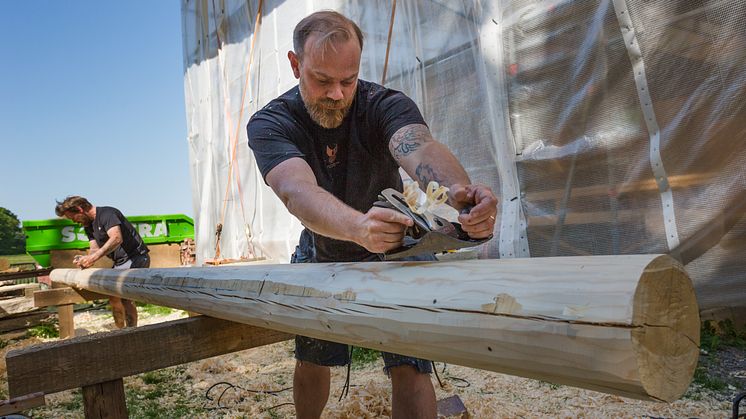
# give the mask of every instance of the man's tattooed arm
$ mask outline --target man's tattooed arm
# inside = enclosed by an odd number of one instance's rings
[[[399,161],[403,158],[418,150],[426,143],[432,140],[429,130],[426,126],[417,124],[412,124],[399,129],[391,138],[389,145],[390,151],[395,160]]]
[[[425,163],[420,163],[417,167],[415,171],[416,178],[422,190],[427,190],[428,183],[432,181],[438,182],[438,184],[442,184],[444,180],[440,178],[433,167],[429,164]]]
[[[396,161],[413,180],[417,181],[421,189],[426,190],[430,181],[436,181],[441,185],[449,187],[454,184],[460,184],[465,185],[470,183],[469,178],[461,165],[448,148],[434,139],[427,126],[420,124],[413,124],[400,128],[392,137],[389,144],[389,150]]]

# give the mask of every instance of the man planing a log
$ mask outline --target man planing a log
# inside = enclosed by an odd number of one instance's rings
[[[402,93],[358,78],[363,42],[362,30],[353,22],[333,10],[312,13],[297,24],[293,34],[293,51],[288,51],[288,60],[299,85],[269,103],[250,118],[247,128],[249,143],[265,181],[305,227],[291,262],[340,262],[381,260],[379,254],[401,247],[406,228],[413,225],[412,218],[392,209],[374,206],[380,192],[388,188],[402,190],[399,166],[424,188],[433,180],[449,188],[449,204],[459,210],[470,208],[458,217],[463,229],[473,239],[489,237],[494,229],[497,199],[487,186],[472,184],[460,163],[444,145],[434,140],[416,104]],[[330,383],[330,367],[349,364],[350,354],[347,345],[296,336],[296,363],[293,387],[296,411],[298,418],[316,418],[320,416],[328,399]],[[430,378],[431,362],[395,354],[383,353],[385,368],[392,381],[392,417],[436,418],[435,394]],[[434,260],[432,253],[406,260]]]
[[[103,206],[97,207],[92,205],[86,198],[79,196],[70,196],[61,202],[57,201],[55,212],[58,216],[66,218],[82,225],[91,245],[88,254],[74,259],[74,263],[82,269],[89,268],[98,260],[105,256],[109,257],[113,262],[112,269],[148,268],[150,264],[149,250],[135,228],[117,208]],[[134,303],[130,300],[114,297],[109,297],[116,328],[133,327],[137,326],[137,311]]]

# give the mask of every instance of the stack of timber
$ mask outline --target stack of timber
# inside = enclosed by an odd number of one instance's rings
[[[269,265],[192,268],[113,270],[53,270],[51,280],[94,292],[194,311],[219,318],[286,332],[579,387],[636,398],[670,401],[682,396],[691,381],[699,354],[699,312],[691,280],[678,262],[666,255],[626,255],[438,262],[402,262]]]
[[[34,304],[33,293],[40,289],[40,284],[36,283],[24,284],[15,284],[11,281],[8,281],[0,287],[0,340],[8,340],[17,338],[26,334],[26,329],[37,325],[50,316],[49,312],[41,312]]]

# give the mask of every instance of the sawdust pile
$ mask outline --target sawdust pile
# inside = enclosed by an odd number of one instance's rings
[[[440,387],[433,375],[438,400],[456,394],[461,398],[473,418],[555,417],[560,418],[629,418],[650,417],[683,418],[717,418],[730,417],[730,402],[718,401],[715,396],[693,386],[684,398],[671,404],[639,401],[606,394],[458,366],[437,363],[437,369],[444,386]],[[188,413],[183,413],[178,417],[231,418],[295,418],[291,389],[294,366],[292,342],[288,341],[161,370],[171,378],[165,385],[180,389],[177,393],[166,392],[154,402],[162,409],[178,403],[186,403]],[[379,360],[352,371],[349,395],[338,402],[345,380],[346,368],[333,368],[331,393],[324,418],[390,418],[390,381],[382,371],[383,363]],[[34,417],[83,417],[82,408],[70,410],[75,398],[80,398],[79,391],[68,391],[47,396],[47,407],[32,411]],[[76,330],[90,332],[109,329],[112,321],[105,311],[76,313]],[[143,391],[152,390],[156,384],[148,383],[141,376],[125,377],[125,388]],[[179,311],[163,318],[141,316],[141,325],[184,317],[185,313]],[[39,339],[25,339],[9,345],[0,354],[35,343]],[[1,365],[4,374],[4,356]]]

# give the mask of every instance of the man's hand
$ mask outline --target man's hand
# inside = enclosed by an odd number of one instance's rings
[[[92,266],[96,261],[97,259],[92,255],[80,256],[82,255],[78,255],[74,257],[73,262],[74,264],[82,269],[88,268]]]
[[[383,253],[401,246],[406,228],[413,225],[413,221],[408,216],[391,209],[376,207],[372,207],[368,212],[361,217],[361,221],[358,226],[360,233],[356,242],[372,253]]]
[[[477,184],[468,185],[452,184],[449,193],[453,206],[457,208],[467,208],[472,207],[468,213],[461,213],[458,218],[459,222],[464,230],[471,238],[478,239],[489,237],[493,233],[497,211],[497,199],[489,187]]]

